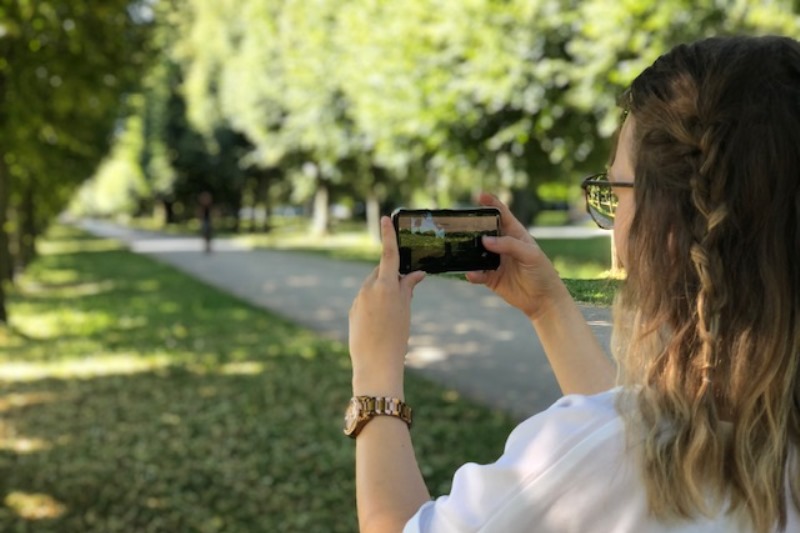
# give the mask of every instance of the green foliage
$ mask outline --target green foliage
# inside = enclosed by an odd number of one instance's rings
[[[52,233],[39,260],[30,267],[13,298],[13,322],[0,336],[0,495],[6,505],[0,509],[0,529],[7,531],[99,532],[158,531],[268,531],[349,532],[355,530],[353,443],[341,434],[341,419],[350,391],[350,366],[345,346],[318,337],[145,258],[120,250],[113,242],[84,237],[63,228]],[[406,378],[407,396],[416,409],[414,439],[423,473],[433,494],[448,492],[454,468],[467,461],[491,462],[502,453],[502,445],[514,423],[507,417],[480,407],[412,373]]]
[[[151,67],[144,80],[143,93],[138,113],[141,117],[142,127],[141,150],[138,155],[139,163],[146,180],[149,190],[142,196],[152,204],[153,201],[172,197],[176,177],[176,172],[172,165],[172,155],[169,151],[167,136],[170,124],[183,119],[183,116],[174,116],[174,109],[169,106],[171,98],[175,98],[175,92],[178,80],[178,68],[169,58],[165,51],[163,56]],[[166,29],[159,27],[154,38],[159,42],[166,39]]]
[[[592,0],[557,2],[550,0],[410,0],[402,2],[367,0],[315,0],[311,2],[284,0],[175,0],[156,4],[162,70],[152,74],[147,96],[143,168],[154,195],[176,194],[176,181],[209,179],[192,173],[182,178],[170,151],[181,147],[203,168],[208,157],[228,151],[220,138],[241,138],[230,157],[236,164],[226,164],[214,171],[219,185],[230,177],[229,189],[253,205],[269,205],[272,201],[306,202],[320,189],[351,200],[380,202],[383,209],[418,203],[446,206],[465,201],[478,189],[494,190],[513,202],[520,217],[531,221],[541,206],[536,194],[551,180],[569,187],[584,173],[601,168],[608,156],[609,139],[618,122],[617,97],[637,73],[674,44],[716,34],[777,32],[800,37],[800,22],[791,2],[747,0],[669,0],[662,2]],[[186,103],[183,111],[167,104],[176,98]],[[187,133],[191,147],[174,141]],[[326,196],[318,196],[320,209],[325,210]],[[163,121],[184,126],[170,129]]]
[[[109,216],[121,213],[136,213],[137,207],[136,200],[146,194],[147,186],[138,160],[142,149],[141,117],[133,114],[127,120],[118,140],[113,145],[109,156],[102,160],[94,175],[94,179],[84,182],[72,203],[72,213],[82,216]]]
[[[108,146],[114,122],[120,115],[121,94],[135,82],[139,65],[145,60],[142,48],[147,26],[134,20],[125,9],[137,4],[128,0],[106,1],[101,5],[83,0],[66,2],[48,1],[24,2],[5,0],[0,3],[0,125],[0,156],[8,166],[9,178],[14,182],[36,189],[36,220],[40,226],[62,209],[77,185],[89,176]],[[16,186],[11,189],[13,202],[24,187]]]
[[[99,5],[88,0],[59,1],[55,0],[0,0],[0,323],[7,320],[3,285],[14,270],[24,268],[35,256],[37,235],[66,205],[79,184],[88,177],[108,149],[116,120],[124,116],[122,95],[136,83],[138,70],[146,58],[142,49],[148,30],[147,20],[135,17],[146,12],[145,0],[108,0]]]

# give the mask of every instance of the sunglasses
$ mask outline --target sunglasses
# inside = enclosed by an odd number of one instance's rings
[[[622,187],[631,188],[635,185],[631,182],[609,182],[607,172],[603,172],[588,177],[583,180],[581,187],[584,191],[586,200],[586,207],[587,211],[595,223],[602,229],[613,229],[615,214],[619,200],[617,196],[613,191],[614,187]]]

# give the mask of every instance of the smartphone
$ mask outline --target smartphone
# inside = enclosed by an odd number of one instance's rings
[[[463,209],[396,209],[391,216],[398,244],[400,263],[399,272],[404,274],[417,270],[422,270],[429,273],[460,272],[497,269],[500,264],[500,256],[485,249],[480,238],[484,235],[500,236],[500,211],[495,208],[486,207]]]

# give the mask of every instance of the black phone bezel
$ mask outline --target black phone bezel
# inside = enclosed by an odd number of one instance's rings
[[[412,263],[402,260],[404,256],[400,246],[399,219],[402,215],[415,216],[424,216],[429,213],[434,217],[477,216],[494,217],[496,221],[496,232],[480,232],[481,235],[494,235],[498,236],[501,234],[500,213],[499,209],[492,207],[476,207],[472,208],[452,209],[414,209],[398,208],[392,213],[391,218],[394,229],[395,237],[400,255],[400,261],[399,270],[401,274],[406,274],[415,270],[423,270],[428,273],[435,274],[450,272],[462,272],[486,270],[496,270],[500,264],[500,256],[483,248],[485,257],[472,262],[458,262],[451,264],[444,262],[431,264],[418,269],[412,267]]]

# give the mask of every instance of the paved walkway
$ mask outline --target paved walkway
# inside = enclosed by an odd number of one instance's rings
[[[521,419],[545,408],[561,395],[539,342],[527,319],[486,288],[455,280],[429,276],[416,288],[412,306],[412,329],[408,365],[434,380],[454,388],[464,395],[506,411]],[[162,234],[133,230],[100,221],[82,221],[79,226],[91,233],[124,241],[134,252],[147,255],[256,305],[286,317],[332,338],[346,342],[348,310],[363,280],[373,267],[362,263],[331,260],[314,254],[265,250],[249,250],[230,240],[216,239],[213,254],[203,254],[200,238],[166,236]],[[604,346],[608,346],[610,334],[610,311],[606,307],[582,307],[585,316]]]

